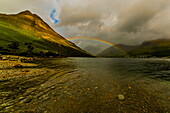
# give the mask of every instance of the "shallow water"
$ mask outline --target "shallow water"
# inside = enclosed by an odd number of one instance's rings
[[[170,112],[170,59],[149,59],[127,58],[55,58],[51,59],[46,59],[33,62],[40,65],[37,67],[26,67],[19,69],[12,68],[12,70],[21,71],[27,71],[23,76],[13,80],[9,81],[8,80],[1,83],[2,87],[1,92],[11,92],[12,95],[3,98],[2,104],[5,105],[2,109],[3,111],[12,112],[27,112],[44,113],[42,112],[51,113],[144,113],[166,113]],[[117,96],[121,94],[126,98],[124,100],[120,100]]]
[[[101,73],[109,74],[110,76],[117,77],[133,77],[141,79],[144,78],[160,80],[165,81],[170,81],[170,59],[147,59],[129,58],[63,58],[59,59],[56,59],[46,60],[45,63],[51,66],[57,65],[64,68],[77,69],[84,69],[90,73],[92,72]]]
[[[48,67],[56,68],[60,68],[61,70],[65,69],[70,70],[76,70],[71,74],[76,74],[80,75],[84,77],[89,76],[91,76],[85,83],[81,84],[76,84],[79,85],[91,87],[96,85],[96,86],[100,87],[99,84],[104,87],[100,92],[105,92],[107,95],[107,91],[109,91],[113,88],[115,90],[113,95],[117,95],[117,94],[121,93],[128,96],[130,100],[126,100],[124,104],[126,105],[130,104],[127,102],[131,101],[132,106],[139,107],[141,106],[135,106],[136,102],[142,101],[141,104],[142,106],[142,103],[144,107],[145,103],[147,107],[146,111],[152,111],[154,110],[156,106],[154,105],[157,100],[159,102],[158,103],[164,105],[162,106],[158,106],[161,108],[158,109],[164,110],[161,112],[165,112],[170,106],[169,107],[170,101],[170,59],[149,59],[129,58],[63,58],[59,59],[56,59],[46,60],[43,62],[41,61],[42,65],[43,63],[45,64],[50,66]],[[126,106],[124,108],[126,112],[131,111],[131,108],[130,108]],[[142,99],[146,98],[144,97],[148,98],[148,102]],[[129,87],[131,89],[132,86],[133,91],[129,91]],[[111,112],[113,111],[107,111],[107,110],[103,112]],[[76,99],[81,101],[81,98]],[[140,110],[136,110],[137,112],[142,111]],[[153,112],[155,112],[162,111],[158,110]],[[88,81],[93,80],[92,83]],[[121,106],[118,111],[120,110],[121,112]],[[115,100],[116,96],[113,96],[114,98]],[[131,100],[130,99],[130,98],[135,98]],[[88,104],[84,102],[83,104]],[[88,94],[91,95],[95,95],[93,94]],[[152,106],[155,106],[155,107],[152,108]],[[131,94],[134,93],[135,95]],[[102,100],[101,96],[100,99]],[[164,108],[162,107],[167,106]],[[105,100],[105,98],[102,99]],[[107,108],[110,109],[112,108]]]

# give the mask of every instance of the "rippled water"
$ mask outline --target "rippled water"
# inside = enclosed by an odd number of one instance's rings
[[[79,112],[84,113],[124,113],[144,113],[142,112],[151,113],[166,113],[170,112],[170,59],[148,59],[126,58],[54,58],[52,59],[46,59],[33,62],[39,64],[38,66],[30,70],[35,71],[36,68],[38,71],[36,75],[32,77],[26,78],[20,78],[15,81],[7,82],[9,81],[3,83],[3,91],[8,90],[17,96],[3,101],[3,105],[7,105],[12,102],[12,104],[16,110],[31,110],[38,111],[37,113],[45,112],[54,113],[71,113],[69,112],[77,113]],[[118,97],[120,94],[124,96],[124,100],[120,100]],[[44,71],[48,72],[42,75],[42,73],[40,73]],[[24,90],[18,90],[18,86],[19,87]],[[17,102],[19,97],[20,101],[18,104]],[[9,84],[15,84],[19,86],[11,85]],[[15,91],[21,92],[16,94]],[[8,106],[5,108],[8,109]],[[21,84],[21,86],[17,84]]]
[[[85,75],[91,75],[96,76],[102,79],[104,77],[108,77],[108,78],[117,80],[121,84],[119,85],[124,84],[131,83],[135,81],[142,81],[141,85],[142,84],[148,84],[146,85],[162,93],[165,97],[169,98],[170,92],[170,59],[153,59],[145,58],[147,59],[135,58],[61,58],[57,59],[45,60],[44,63],[52,67],[53,68],[58,68],[72,70],[76,70],[78,74]],[[41,63],[43,63],[42,60]]]
[[[119,58],[63,58],[59,59],[53,59],[43,62],[51,66],[59,66],[63,68],[78,69],[84,69],[90,73],[96,74],[94,73],[103,73],[108,74],[114,77],[114,76],[119,77],[133,77],[131,76],[138,78],[146,77],[147,78],[161,80],[170,81],[170,59],[145,59]]]

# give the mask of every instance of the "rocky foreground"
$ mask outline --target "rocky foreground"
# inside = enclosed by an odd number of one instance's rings
[[[109,76],[94,76],[88,73],[84,70],[73,69],[63,68],[63,66],[57,65],[49,65],[45,63],[36,62],[32,63],[28,63],[27,61],[31,62],[34,58],[28,58],[24,57],[22,58],[15,56],[3,56],[0,61],[0,112],[3,113],[168,113],[170,107],[168,103],[170,100],[169,96],[161,99],[168,101],[166,103],[160,99],[157,98],[158,95],[161,95],[161,93],[156,94],[154,89],[152,89],[145,84],[140,81],[123,83],[115,79],[110,79]]]

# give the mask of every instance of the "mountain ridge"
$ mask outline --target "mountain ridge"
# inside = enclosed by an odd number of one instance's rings
[[[170,57],[170,39],[156,39],[158,40],[154,40],[144,41],[141,45],[134,49],[128,52],[129,55],[135,57]]]
[[[116,44],[116,46],[117,48],[114,47],[112,46],[105,49],[98,54],[97,55],[97,56],[104,57],[126,57],[127,55],[128,54],[124,54],[127,52],[137,47],[137,46],[128,45],[122,44]],[[117,49],[119,48],[120,48],[121,49]]]
[[[9,50],[9,52],[5,52],[10,54],[11,53],[7,45],[9,45],[9,42],[7,41],[13,41],[21,43],[31,43],[29,42],[34,43],[35,49],[38,49],[35,51],[42,52],[40,53],[45,52],[43,53],[49,52],[53,52],[61,56],[93,56],[77,46],[73,43],[67,40],[59,34],[56,32],[45,22],[37,15],[32,13],[28,10],[15,14],[0,14],[0,27],[1,33],[0,31],[1,37],[0,35],[0,40],[6,43],[6,45],[5,45],[2,43],[0,43],[0,48],[6,48],[2,50]],[[18,53],[19,54],[24,51],[17,51]],[[22,47],[24,47],[23,44],[22,45]]]
[[[122,49],[127,53],[127,55],[123,54],[124,53],[120,51],[120,50],[113,47],[111,47],[107,48],[98,54],[97,56],[106,57],[137,57],[142,58],[159,57],[170,57],[170,39],[157,39],[155,40],[151,40],[145,41],[140,45],[136,46],[120,44],[115,45]]]

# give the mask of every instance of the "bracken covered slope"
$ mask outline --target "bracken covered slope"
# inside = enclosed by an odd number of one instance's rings
[[[9,54],[28,55],[32,55],[47,56],[45,55],[54,56],[91,56],[90,54],[78,47],[74,44],[71,42],[67,40],[57,33],[46,23],[38,16],[35,14],[33,14],[29,11],[23,11],[23,12],[16,14],[10,15],[4,14],[0,14],[0,53],[3,54]]]

